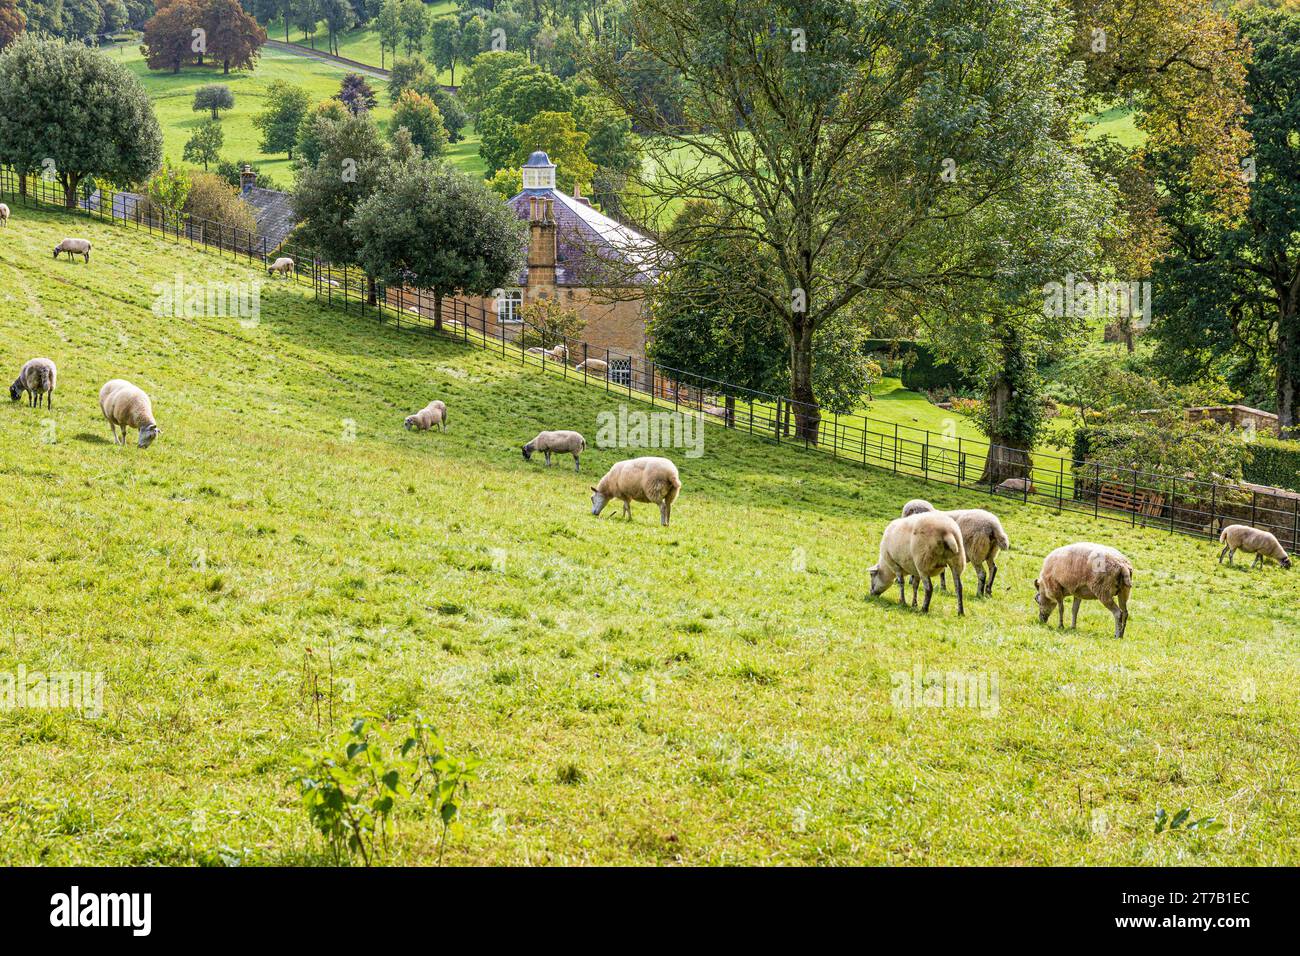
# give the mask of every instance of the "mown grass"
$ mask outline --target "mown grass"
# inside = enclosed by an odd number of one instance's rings
[[[385,50],[381,56],[380,36],[373,23],[355,28],[339,36],[338,55],[375,67],[392,68],[394,55],[392,50]],[[455,11],[457,4],[451,0],[439,0],[429,4],[427,13],[435,18]],[[291,25],[287,41],[313,49],[312,39],[299,27]],[[328,30],[322,20],[318,25],[314,40],[314,48],[328,53]],[[283,19],[276,19],[266,25],[268,38],[285,41],[285,33]],[[449,69],[439,72],[439,82],[450,84],[451,76]],[[456,72],[456,81],[461,82],[462,70],[459,63]],[[406,56],[405,46],[398,50],[398,56]]]
[[[260,278],[246,267],[117,227],[28,210],[9,200],[15,217],[0,235],[0,368],[46,354],[61,366],[53,414],[16,404],[0,407],[0,669],[102,671],[105,714],[95,721],[61,709],[0,711],[0,859],[7,863],[297,863],[326,859],[288,783],[302,748],[316,745],[354,713],[426,714],[456,748],[486,760],[465,810],[466,835],[447,850],[448,863],[939,863],[1296,864],[1300,806],[1295,799],[1298,582],[1295,573],[1218,568],[1210,543],[997,501],[1014,545],[991,600],[970,599],[964,620],[942,594],[928,617],[865,593],[879,533],[904,500],[921,494],[946,507],[990,501],[708,427],[703,457],[675,453],[685,486],[667,530],[641,505],[631,521],[590,517],[588,484],[629,449],[590,449],[581,474],[522,461],[518,447],[542,427],[579,427],[594,445],[598,414],[619,399],[464,346],[317,305],[300,286],[268,282],[255,328],[222,317],[156,318],[154,283]],[[1049,548],[1083,538],[1118,544],[1138,568],[1128,637],[1114,642],[1109,615],[1091,603],[1073,632],[1037,624],[1031,579]],[[892,674],[922,670],[997,675],[998,710],[894,707]],[[95,393],[109,377],[124,376],[151,392],[162,435],[147,452],[108,444]],[[436,858],[437,830],[428,819],[403,815],[388,861],[425,864]],[[320,723],[301,683],[307,654],[332,657],[336,682]],[[1152,814],[1186,807],[1227,824],[1218,834],[1153,833]],[[446,435],[405,433],[401,419],[435,396],[449,404]],[[50,247],[69,232],[96,243],[91,264],[51,261]]]

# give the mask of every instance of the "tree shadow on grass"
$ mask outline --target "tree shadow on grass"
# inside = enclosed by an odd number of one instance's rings
[[[84,432],[73,435],[73,440],[81,441],[92,444],[102,444],[106,445],[111,443],[108,438],[102,435]]]

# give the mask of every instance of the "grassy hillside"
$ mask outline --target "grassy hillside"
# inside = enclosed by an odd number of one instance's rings
[[[479,351],[320,306],[289,283],[266,283],[255,327],[224,317],[155,317],[155,283],[255,280],[260,273],[141,234],[19,207],[0,240],[0,365],[11,377],[25,358],[47,354],[61,366],[53,414],[16,404],[0,407],[0,669],[103,671],[105,715],[93,721],[63,710],[0,710],[0,861],[7,863],[314,863],[324,857],[288,782],[300,754],[365,710],[397,720],[422,711],[457,749],[485,759],[449,863],[1298,863],[1294,717],[1300,589],[1296,573],[1218,568],[1211,544],[998,501],[1014,545],[991,600],[970,599],[965,619],[942,594],[928,617],[865,593],[879,532],[905,499],[924,494],[942,506],[989,502],[709,428],[702,458],[675,451],[685,488],[667,530],[641,505],[630,522],[590,516],[588,484],[629,449],[590,449],[581,474],[522,461],[518,446],[542,427],[579,427],[591,442],[614,398]],[[1114,642],[1107,613],[1086,604],[1077,632],[1037,624],[1031,580],[1049,548],[1083,538],[1118,544],[1138,567],[1128,637]],[[892,675],[916,668],[997,678],[997,709],[894,707]],[[120,375],[150,391],[163,435],[146,451],[112,446],[95,402],[100,383]],[[391,862],[431,862],[437,851],[433,825],[406,815],[392,841]],[[1184,808],[1226,824],[1219,833],[1153,833],[1152,814]],[[436,396],[450,406],[447,435],[405,433],[401,419]],[[336,680],[319,723],[302,674],[329,650]],[[91,264],[50,261],[49,248],[68,232],[96,243]]]
[[[337,54],[375,67],[392,68],[393,51],[388,50],[381,54],[379,34],[372,23],[359,27],[340,35]],[[453,12],[457,5],[453,0],[438,0],[427,5],[429,15],[438,16]],[[288,42],[296,43],[311,49],[313,45],[312,39],[299,27],[291,25],[288,34]],[[318,25],[314,39],[314,49],[328,51],[328,30],[322,20]],[[284,20],[278,19],[266,24],[268,38],[285,41]],[[450,71],[442,71],[439,75],[439,82],[451,83]],[[459,64],[456,75],[457,83],[461,78]],[[398,55],[405,55],[405,48],[398,50]]]

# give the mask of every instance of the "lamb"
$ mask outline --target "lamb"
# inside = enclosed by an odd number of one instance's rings
[[[605,360],[592,359],[588,359],[583,362],[575,366],[575,370],[584,371],[605,375],[608,370],[608,364]]]
[[[551,464],[552,453],[571,453],[574,459],[576,472],[580,470],[579,456],[586,448],[585,438],[575,430],[541,431],[533,440],[523,446],[522,453],[525,460],[529,461],[535,452],[543,452],[548,468]]]
[[[997,493],[1012,494],[1032,494],[1036,493],[1036,489],[1031,480],[1023,478],[1011,478],[1005,480],[996,486]]]
[[[101,389],[99,395],[100,407],[113,432],[114,442],[125,445],[127,428],[138,428],[138,448],[147,448],[161,432],[155,421],[149,396],[142,390],[125,380],[115,379],[106,383]],[[122,430],[120,442],[117,433],[119,426]]]
[[[439,400],[434,400],[420,411],[407,417],[404,422],[404,427],[408,430],[428,430],[436,425],[445,433],[447,426],[447,409],[445,403]]]
[[[10,208],[4,203],[0,203],[0,227],[6,227],[11,214]]]
[[[982,509],[959,509],[943,512],[955,520],[961,530],[967,563],[975,566],[978,578],[977,596],[991,596],[997,571],[996,558],[1000,550],[1009,550],[1009,539],[997,515]],[[914,499],[904,506],[903,517],[935,510],[929,502],[921,499]],[[946,573],[940,570],[941,588],[946,589]]]
[[[682,489],[677,467],[667,458],[649,456],[617,462],[592,490],[592,514],[598,517],[609,500],[618,499],[623,501],[623,515],[631,520],[630,502],[634,501],[658,504],[661,512],[661,525],[669,526],[671,508]]]
[[[953,572],[959,617],[964,615],[964,595],[960,576],[966,566],[966,556],[959,527],[954,519],[940,512],[923,512],[908,517],[895,519],[886,528],[881,540],[878,563],[869,569],[872,595],[881,596],[897,579],[901,603],[906,603],[904,577],[912,577],[912,606],[916,606],[918,580],[924,579],[925,595],[922,611],[928,613],[933,591],[932,577],[947,568]]]
[[[60,252],[66,252],[70,260],[77,254],[83,255],[85,263],[89,262],[91,247],[91,243],[87,240],[79,238],[64,238],[59,244],[54,247],[53,256],[56,260]]]
[[[268,275],[275,274],[286,275],[294,269],[294,260],[290,257],[278,257],[267,269]]]
[[[545,359],[567,363],[569,356],[567,347],[564,343],[560,343],[549,350],[545,350],[539,347],[534,347],[527,349],[528,353],[542,356]]]
[[[24,364],[18,377],[10,387],[11,400],[17,401],[24,391],[28,393],[29,407],[40,407],[43,401],[47,408],[52,408],[52,394],[56,387],[57,373],[55,364],[47,358],[34,358]]]
[[[1235,524],[1223,527],[1219,540],[1225,544],[1219,555],[1219,563],[1222,564],[1224,556],[1228,556],[1228,564],[1232,564],[1236,550],[1240,549],[1247,554],[1255,554],[1256,558],[1251,567],[1258,567],[1266,556],[1279,562],[1283,568],[1290,569],[1291,559],[1276,537],[1269,532],[1246,525]]]
[[[1098,599],[1115,617],[1115,639],[1124,637],[1129,616],[1127,605],[1132,586],[1133,566],[1123,554],[1110,547],[1087,542],[1058,547],[1047,556],[1035,585],[1040,623],[1047,623],[1053,607],[1058,608],[1058,626],[1063,628],[1065,597],[1073,597],[1072,628],[1077,627],[1077,617],[1081,601],[1086,598]]]

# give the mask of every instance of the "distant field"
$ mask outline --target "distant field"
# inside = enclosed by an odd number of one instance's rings
[[[1102,112],[1091,118],[1092,127],[1087,133],[1091,137],[1111,136],[1124,146],[1133,147],[1141,144],[1144,138],[1142,132],[1136,127],[1134,113],[1130,107],[1121,105]]]
[[[341,35],[338,45],[338,55],[377,67],[392,68],[393,52],[388,50],[381,55],[379,34],[371,24]],[[298,27],[291,26],[288,33],[288,42],[328,52],[328,33],[322,20],[313,41]],[[435,16],[454,11],[457,4],[451,0],[442,0],[432,4],[426,4]],[[274,20],[266,25],[268,37],[283,41],[285,37],[283,20]],[[439,82],[451,83],[450,71],[443,71],[439,76]],[[456,73],[457,83],[462,78],[459,64]],[[406,56],[404,47],[398,51],[398,55]]]

